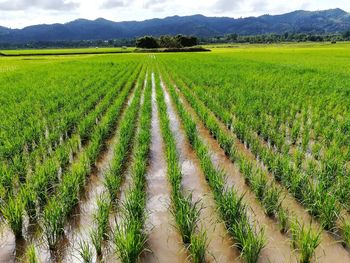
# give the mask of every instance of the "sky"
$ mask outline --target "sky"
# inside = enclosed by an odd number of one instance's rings
[[[114,21],[118,21],[143,20],[153,18],[161,18],[174,15],[185,15],[202,14],[208,16],[226,16],[235,18],[268,14],[280,14],[300,9],[307,10],[322,10],[332,8],[341,8],[350,13],[350,0],[0,0],[0,26],[5,26],[11,28],[22,28],[26,26],[37,24],[65,23],[79,18],[94,19],[102,17]]]

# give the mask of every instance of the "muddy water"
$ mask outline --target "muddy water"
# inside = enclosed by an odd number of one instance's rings
[[[267,239],[267,243],[261,254],[260,258],[258,262],[298,262],[294,252],[291,248],[289,238],[281,234],[279,227],[276,221],[266,216],[260,204],[255,197],[254,193],[250,189],[245,183],[244,178],[240,173],[238,167],[230,161],[218,143],[210,134],[209,130],[205,128],[205,127],[193,109],[180,93],[179,94],[182,102],[186,109],[192,116],[195,120],[197,124],[198,133],[210,150],[212,162],[218,167],[227,175],[227,188],[234,188],[238,195],[244,194],[244,200],[250,208],[248,211],[251,221],[256,223],[259,227],[263,227],[265,231],[265,235]]]
[[[104,178],[105,174],[108,170],[114,156],[114,150],[118,140],[118,135],[115,131],[111,138],[106,143],[106,149],[99,157],[91,174],[88,179],[88,182],[80,202],[76,210],[75,216],[71,217],[65,229],[66,237],[68,242],[60,261],[65,262],[81,262],[79,254],[79,242],[82,241],[88,242],[93,250],[93,247],[89,235],[90,231],[95,228],[94,219],[94,214],[97,210],[97,201],[99,197],[106,193],[106,191],[104,184]],[[131,92],[128,98],[126,106],[129,106],[134,97],[134,92]],[[105,256],[111,258],[113,257],[108,254],[109,249],[105,249]],[[117,131],[117,125],[114,130]],[[126,107],[123,111],[125,112]]]
[[[326,231],[322,231],[321,238],[321,243],[317,249],[315,255],[314,260],[318,262],[350,262],[350,253],[338,242],[334,238],[331,234]],[[275,182],[278,187],[282,190],[282,194],[285,198],[282,203],[282,206],[286,209],[288,209],[299,222],[307,225],[310,224],[315,229],[321,229],[320,225],[315,221],[312,218],[301,204],[297,202],[295,198],[291,196],[287,189],[274,180],[272,174],[267,173],[270,180]],[[244,146],[244,144],[236,138],[236,146],[239,151],[243,153],[249,158],[254,161],[256,161],[256,159],[252,152]],[[235,135],[229,131],[225,125],[219,121],[220,128],[230,134]],[[257,165],[262,165],[265,170],[268,170],[263,165],[257,163]],[[212,115],[214,118],[216,116]]]
[[[177,149],[180,155],[180,161],[182,166],[183,180],[183,186],[185,190],[193,193],[193,201],[198,201],[199,199],[203,208],[200,215],[200,227],[206,230],[209,244],[208,248],[207,259],[208,262],[240,262],[239,251],[233,247],[234,245],[225,228],[224,224],[220,222],[216,209],[212,194],[203,174],[201,171],[199,162],[197,158],[185,136],[185,133],[178,117],[172,104],[168,93],[163,85],[163,89],[165,92],[165,99],[168,109],[168,113],[170,120],[172,132],[176,135],[176,139]]]
[[[152,73],[152,121],[151,136],[152,134],[150,153],[150,164],[146,179],[147,181],[147,201],[146,205],[147,215],[146,228],[148,232],[148,237],[147,246],[152,252],[145,254],[141,261],[146,263],[151,262],[162,262],[177,263],[185,262],[187,257],[183,246],[181,237],[177,232],[174,226],[175,223],[169,209],[171,188],[167,180],[167,166],[165,158],[164,147],[160,127],[156,101],[154,76]]]
[[[334,259],[334,262],[350,262],[350,254],[348,250],[346,250],[334,236],[326,231],[323,230],[321,236],[321,243],[317,249],[315,255],[317,262],[330,262]],[[273,174],[266,172],[270,180],[275,182],[278,187],[282,190],[282,194],[285,198],[282,203],[282,207],[288,210],[300,223],[304,223],[318,230],[322,229],[320,225],[316,222],[299,202],[290,194],[286,188],[274,180]],[[240,151],[245,153],[251,160],[255,160],[255,156],[247,149],[243,145],[240,141],[236,140],[236,145]],[[267,171],[266,167],[262,164],[258,164],[263,167],[265,171]]]
[[[133,156],[132,154],[133,150],[134,142],[139,130],[139,127],[137,126],[134,136],[132,140],[131,154],[128,155],[126,161],[128,164],[123,172],[123,176],[117,203],[117,206],[113,208],[112,212],[110,213],[109,220],[111,228],[111,229],[115,229],[117,223],[120,223],[122,219],[122,206],[123,204],[126,200],[127,194],[132,185],[132,166],[133,160]],[[145,78],[143,85],[143,88],[145,88],[147,84],[148,74],[147,72]],[[140,108],[143,103],[144,99],[144,91],[141,95],[140,106]],[[129,106],[131,105],[134,94],[133,95],[133,96],[128,103],[128,107]]]
[[[8,226],[4,226],[1,230],[0,241],[1,239],[0,248],[0,261],[1,263],[14,262],[16,257],[16,241],[15,237],[11,231],[6,227]]]
[[[93,220],[93,215],[97,208],[97,198],[104,192],[103,177],[112,159],[117,135],[115,135],[106,142],[106,149],[99,157],[92,172],[89,177],[88,181],[81,198],[80,202],[74,210],[72,216],[65,227],[65,235],[59,243],[59,251],[55,255],[51,255],[44,240],[43,234],[39,228],[38,228],[30,233],[25,232],[26,240],[32,240],[32,242],[36,248],[37,255],[41,262],[81,262],[78,251],[79,247],[79,241],[82,240],[90,242],[89,235],[89,231],[94,227]],[[16,241],[11,231],[5,228],[1,237],[0,252],[0,262],[13,262],[22,256],[27,243],[23,240],[22,242]],[[128,103],[132,100],[134,92],[132,92],[128,99]],[[92,249],[94,247],[90,244]]]

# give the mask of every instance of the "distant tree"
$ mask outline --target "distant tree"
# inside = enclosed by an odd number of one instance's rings
[[[343,33],[343,38],[346,39],[350,39],[350,30],[348,30]]]
[[[231,34],[227,36],[227,39],[234,42],[237,41],[238,37],[238,35],[234,33],[235,34]]]
[[[136,41],[136,47],[141,48],[158,48],[159,46],[159,45],[156,38],[149,36],[145,36],[141,38],[138,38]]]
[[[180,48],[181,46],[181,44],[173,37],[168,35],[164,35],[159,38],[159,43],[160,47],[165,48]]]
[[[198,40],[197,38],[193,36],[189,36],[177,35],[175,38],[180,45],[180,46],[185,47],[190,47],[198,45]]]

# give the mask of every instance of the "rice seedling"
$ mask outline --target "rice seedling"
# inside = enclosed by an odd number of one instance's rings
[[[119,259],[124,263],[128,263],[137,262],[141,254],[145,249],[145,244],[147,240],[147,237],[143,230],[142,222],[134,218],[126,218],[129,220],[122,220],[123,223],[117,225],[114,231],[113,236],[113,242],[115,247],[115,251]]]
[[[86,241],[80,240],[79,243],[79,250],[78,248],[79,255],[82,261],[82,262],[87,263],[92,263],[93,261],[93,253],[91,248],[88,242]]]
[[[37,218],[36,203],[36,195],[34,190],[32,189],[24,188],[21,190],[21,194],[25,209],[30,219],[35,219]]]
[[[63,234],[64,232],[64,224],[65,224],[63,207],[62,206],[56,198],[55,198],[51,200],[50,201],[43,212],[42,219],[42,226],[45,237],[46,237],[46,241],[50,250],[55,250],[59,239]]]
[[[268,183],[267,179],[266,174],[262,173],[258,173],[256,176],[252,177],[251,184],[252,191],[256,194],[257,198],[261,201],[264,201],[264,197],[266,192],[268,188]]]
[[[6,202],[5,202],[0,205],[1,213],[3,216],[7,224],[11,229],[16,238],[21,238],[23,233],[22,232],[23,223],[24,209],[24,205],[22,199],[19,197],[12,197],[10,196]]]
[[[188,248],[192,262],[197,263],[202,263],[206,262],[206,251],[208,246],[208,242],[207,238],[206,233],[205,231],[199,231],[199,232],[192,235],[191,234],[191,239]]]
[[[290,229],[293,245],[296,248],[300,255],[299,262],[303,263],[307,263],[310,262],[314,254],[316,249],[320,243],[321,241],[321,233],[319,230],[315,230],[310,227],[307,227],[303,224],[301,224],[295,220],[291,222]]]
[[[282,200],[281,199],[281,191],[283,191],[275,186],[276,185],[271,184],[270,185],[266,187],[266,190],[263,198],[262,203],[265,209],[265,213],[269,216],[275,216],[277,215],[279,210],[281,210],[280,208]],[[284,225],[284,222],[281,222],[282,225]],[[282,216],[282,221],[284,221]]]
[[[286,233],[288,231],[289,227],[289,215],[288,211],[284,209],[280,206],[279,207],[277,211],[277,216],[279,224],[280,230],[282,233]]]
[[[24,257],[23,262],[28,263],[37,263],[39,262],[36,252],[35,246],[32,244],[30,245],[26,248],[26,249]]]
[[[343,244],[346,246],[350,246],[350,222],[348,221],[344,221],[341,227],[341,228],[343,240]]]
[[[93,244],[96,254],[98,257],[102,256],[102,248],[104,237],[105,236],[103,232],[101,232],[101,229],[97,227],[97,228],[92,229],[89,234],[90,239],[92,244]]]
[[[197,227],[199,219],[200,210],[201,210],[199,202],[192,203],[192,195],[190,194],[186,196],[179,195],[181,196],[172,196],[172,206],[171,211],[175,219],[177,229],[181,234],[184,244],[190,244],[192,234],[196,232]]]
[[[265,247],[266,241],[264,231],[263,229],[257,230],[249,228],[247,228],[248,224],[243,222],[238,226],[238,231],[236,231],[238,235],[247,235],[243,238],[239,238],[244,242],[241,244],[242,248],[242,256],[246,262],[251,263],[257,262],[258,261],[261,250]]]

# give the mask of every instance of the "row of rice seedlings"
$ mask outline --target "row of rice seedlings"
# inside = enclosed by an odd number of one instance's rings
[[[281,232],[285,233],[292,229],[290,227],[289,212],[281,207],[282,198],[281,195],[281,189],[277,187],[277,185],[271,182],[269,183],[265,171],[261,169],[255,161],[251,161],[243,154],[239,153],[235,147],[233,138],[226,133],[222,131],[218,123],[212,116],[206,107],[201,104],[194,96],[190,94],[186,88],[180,89],[183,93],[205,125],[224,150],[231,160],[237,162],[241,172],[254,193],[264,208],[266,214],[277,219],[280,225]],[[311,227],[307,227],[302,224],[302,229],[296,227],[294,231],[300,230],[300,236],[306,240],[315,245],[310,248],[306,248],[305,246],[300,246],[301,262],[304,254],[308,254],[312,256],[320,241],[320,232],[316,230],[316,234],[307,236],[307,233],[312,233]],[[312,253],[304,251],[303,249],[310,250],[312,249]],[[292,221],[297,224],[296,220]]]
[[[167,106],[164,98],[164,94],[160,85],[159,80],[157,77],[156,86],[156,96],[159,115],[161,132],[165,146],[167,166],[167,176],[171,186],[171,212],[175,220],[176,226],[189,253],[193,262],[205,262],[205,257],[207,246],[207,239],[204,231],[199,229],[198,228],[200,209],[198,202],[194,203],[192,201],[192,195],[184,195],[181,182],[182,182],[182,175],[176,146],[175,137],[170,128],[170,122],[167,111]]]
[[[69,136],[77,127],[78,122],[82,116],[86,115],[92,111],[103,99],[108,91],[113,82],[108,83],[108,85],[102,81],[97,85],[101,86],[97,90],[91,89],[87,89],[82,96],[75,96],[69,102],[66,109],[68,112],[59,116],[59,117],[54,114],[58,119],[54,121],[57,125],[53,127],[54,123],[51,123],[52,128],[50,133],[48,128],[45,133],[41,138],[35,148],[27,149],[20,155],[12,156],[12,162],[9,169],[11,168],[11,173],[12,185],[16,184],[15,179],[22,183],[26,181],[26,177],[30,176],[28,173],[32,174],[35,170],[37,166],[41,166],[43,161],[44,161],[51,156],[53,151],[64,142],[64,138]],[[6,191],[12,190],[12,186],[11,188],[5,188]],[[124,72],[120,71],[120,77]],[[112,97],[109,95],[111,102]],[[75,106],[79,104],[79,108]],[[46,122],[46,119],[41,121]],[[89,80],[93,83],[94,81]]]
[[[64,233],[63,227],[72,210],[79,200],[79,195],[85,184],[86,176],[89,174],[91,165],[95,162],[98,155],[104,147],[104,143],[111,134],[119,118],[124,104],[129,94],[127,93],[121,95],[118,99],[107,112],[99,124],[93,135],[91,140],[86,149],[84,149],[76,163],[73,164],[70,172],[63,177],[57,190],[59,194],[55,195],[50,199],[43,212],[42,221],[42,227],[50,250],[55,250],[58,243],[59,239]],[[135,83],[131,78],[130,83]]]
[[[337,228],[337,223],[340,218],[341,207],[337,199],[337,196],[327,189],[326,185],[321,181],[314,180],[307,174],[299,168],[292,165],[288,156],[280,153],[275,153],[260,143],[258,139],[251,135],[248,130],[244,131],[244,125],[236,120],[236,128],[239,124],[243,135],[241,139],[243,141],[247,141],[249,149],[257,156],[261,159],[268,169],[274,176],[276,180],[280,181],[288,190],[297,199],[306,207],[311,215],[318,219],[324,229],[335,231]]]
[[[3,152],[1,152],[1,160],[10,164],[15,161],[16,165],[16,168],[25,169],[27,158],[22,159],[23,162],[19,162],[15,159],[23,155],[27,155],[38,149],[42,148],[42,146],[46,146],[53,145],[58,142],[60,135],[62,129],[70,123],[74,121],[73,119],[78,113],[80,109],[76,108],[76,104],[87,99],[87,102],[96,97],[94,91],[91,87],[96,80],[96,78],[90,78],[82,83],[81,77],[78,82],[74,81],[70,83],[69,87],[73,86],[77,83],[79,88],[72,90],[72,99],[67,102],[65,100],[65,108],[61,107],[63,102],[66,98],[59,98],[55,101],[49,101],[45,108],[39,110],[39,114],[34,116],[26,116],[26,121],[31,120],[32,126],[26,127],[31,132],[23,131],[21,141],[12,141],[13,145],[8,140],[9,145],[7,144]],[[81,92],[80,88],[87,91],[81,96],[76,96]],[[6,151],[6,148],[13,148],[12,151]],[[47,133],[49,128],[52,132],[52,134]],[[83,108],[87,107],[90,105],[83,105]],[[49,116],[45,116],[46,112],[50,114]],[[15,137],[14,137],[14,139],[20,139]]]
[[[145,249],[145,244],[147,239],[147,235],[144,229],[145,219],[146,192],[145,185],[145,176],[148,164],[151,139],[152,99],[151,101],[152,92],[150,78],[148,80],[144,94],[144,101],[141,110],[139,123],[139,127],[134,148],[132,170],[132,184],[126,195],[126,199],[122,206],[121,216],[121,220],[116,223],[116,228],[113,235],[116,254],[121,261],[125,263],[130,263],[139,261],[139,257]]]
[[[258,138],[250,131],[246,124],[238,119],[226,118],[228,122],[227,124],[236,135],[238,139],[246,145],[256,157],[260,159],[271,173],[273,174],[276,180],[280,182],[307,208],[311,215],[318,219],[325,230],[336,230],[336,224],[340,217],[340,205],[337,201],[337,196],[333,194],[325,187],[322,181],[318,182],[310,179],[307,174],[296,167],[292,164],[289,157],[280,153],[276,153],[264,145],[262,145]],[[206,103],[207,106],[212,109],[214,113],[219,119],[224,120],[222,116],[229,116],[230,114],[224,109],[210,100],[209,96],[201,97]]]
[[[172,85],[169,82],[168,89],[175,104],[184,125],[187,136],[196,153],[199,158],[201,166],[203,170],[210,187],[212,190],[221,215],[225,223],[227,229],[236,242],[236,246],[241,250],[241,254],[245,261],[250,263],[257,262],[261,251],[264,247],[266,242],[263,228],[259,230],[250,223],[247,213],[247,207],[242,200],[242,196],[237,196],[233,189],[225,189],[225,174],[216,168],[211,159],[209,151],[207,147],[198,134],[196,124],[181,102],[178,95]]]
[[[133,139],[135,134],[137,118],[139,109],[138,105],[141,103],[142,87],[143,83],[139,80],[138,86],[131,104],[128,108],[122,121],[120,125],[118,136],[118,142],[114,151],[114,156],[110,167],[105,177],[105,186],[108,191],[109,195],[111,201],[116,204],[118,201],[118,196],[121,184],[123,180],[122,174],[124,170],[127,159],[132,146]]]
[[[26,159],[26,173],[29,169],[31,173],[35,172],[36,167],[41,165],[46,159],[50,157],[57,148],[68,140],[77,128],[80,120],[92,112],[97,110],[95,108],[99,107],[100,103],[104,101],[109,92],[109,83],[108,85],[102,82],[99,86],[98,92],[95,93],[91,90],[92,95],[88,96],[84,95],[79,101],[72,99],[73,107],[70,111],[62,115],[56,126],[51,125],[51,127],[46,129],[45,136],[40,140],[40,144],[30,151],[26,152],[22,155]]]
[[[22,235],[23,218],[25,215],[26,210],[29,217],[33,219],[39,218],[37,216],[38,210],[36,206],[39,206],[40,211],[42,211],[48,200],[47,196],[52,189],[59,187],[64,179],[63,177],[61,182],[58,179],[58,175],[59,167],[56,160],[51,160],[45,163],[45,166],[41,167],[28,183],[22,187],[20,192],[15,196],[10,195],[7,199],[3,200],[0,207],[2,213],[4,217],[4,221],[9,225],[16,237],[21,237]],[[87,155],[90,161],[94,162],[102,148],[102,143],[109,135],[113,124],[119,115],[125,100],[129,93],[132,87],[132,81],[129,81],[129,83],[119,96],[117,100],[113,104],[104,118],[105,123],[101,123],[95,127],[90,144],[83,154]],[[71,166],[71,171],[67,171],[68,174],[72,174],[75,166]],[[134,72],[134,78],[138,72]],[[78,149],[80,146],[73,146]],[[67,145],[68,147],[72,145]]]
[[[19,191],[25,204],[24,208],[31,219],[35,219],[37,214],[36,206],[38,203],[39,209],[43,207],[47,201],[49,195],[53,190],[59,179],[59,174],[62,174],[69,163],[69,156],[73,153],[78,153],[80,146],[80,133],[74,136],[68,141],[57,148],[54,155],[53,155],[43,163],[39,165],[35,172],[29,177],[26,183],[19,184],[19,189],[13,189],[13,173],[8,173],[6,184],[6,191],[2,193],[2,199],[5,204],[9,195],[14,195]],[[116,96],[120,94],[117,89],[117,92],[111,92],[107,98],[100,104],[102,105],[85,117],[91,120],[90,122],[89,130],[93,130],[93,124],[95,124],[95,116],[102,115],[106,110]],[[87,123],[85,118],[82,122]]]
[[[122,181],[122,174],[125,167],[123,165],[127,158],[130,150],[130,146],[129,141],[127,147],[122,143],[126,140],[131,140],[136,128],[136,118],[138,110],[138,106],[141,100],[142,78],[139,78],[137,84],[137,88],[131,100],[130,106],[127,107],[120,123],[118,131],[118,142],[114,151],[113,161],[119,160],[121,163],[119,174],[112,173],[113,165],[107,172],[104,179],[104,184],[108,193],[103,193],[97,201],[98,208],[94,216],[94,219],[96,227],[91,230],[90,234],[90,238],[95,250],[97,257],[101,259],[102,255],[103,242],[107,240],[109,230],[109,215],[112,207],[116,205],[116,199],[112,200],[111,198],[118,195],[119,188]],[[113,196],[111,196],[111,190],[114,189]],[[141,74],[145,74],[144,70]],[[113,185],[113,183],[117,183],[117,185]]]

